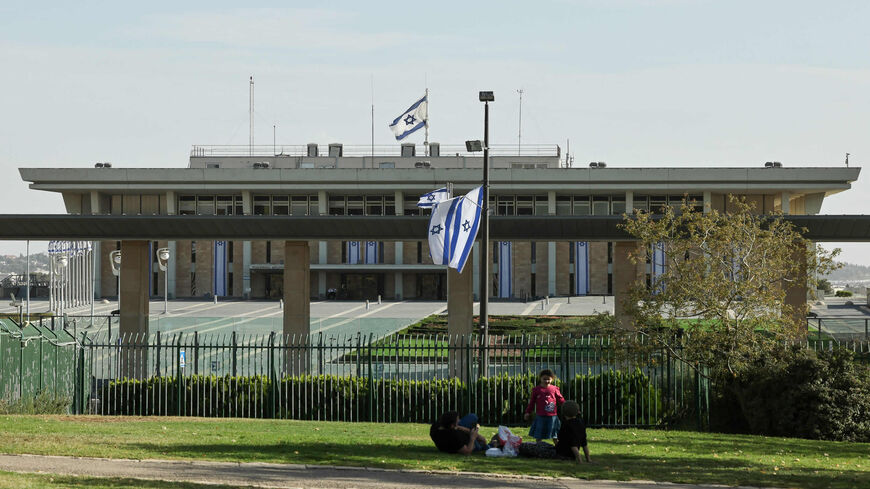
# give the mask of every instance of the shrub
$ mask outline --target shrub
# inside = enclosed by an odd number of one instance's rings
[[[69,412],[69,408],[71,404],[71,398],[63,396],[58,396],[48,391],[43,390],[34,396],[30,396],[13,401],[0,400],[0,414],[64,414]]]
[[[156,415],[193,415],[209,417],[272,417],[291,419],[354,421],[431,422],[446,410],[474,411],[484,424],[523,424],[523,414],[537,375],[530,373],[477,379],[469,384],[454,378],[434,380],[376,379],[327,375],[288,376],[279,381],[277,390],[273,389],[273,381],[265,376],[240,377],[195,375],[183,377],[180,391],[176,376],[154,377],[143,380],[125,379],[104,383],[98,390],[97,412],[101,414]],[[631,372],[609,371],[594,375],[579,375],[567,380],[557,380],[566,398],[577,400],[583,410],[583,415],[589,425],[659,425],[665,420],[660,391],[640,369]]]
[[[835,292],[835,297],[852,297],[853,293],[851,291],[845,290],[839,290]]]
[[[750,433],[776,436],[787,436],[816,439],[868,442],[870,438],[870,367],[856,360],[853,352],[842,349],[817,353],[800,347],[793,347],[751,367],[747,374],[725,386],[719,393],[719,405],[739,406],[743,419],[735,422],[735,429],[744,426]]]

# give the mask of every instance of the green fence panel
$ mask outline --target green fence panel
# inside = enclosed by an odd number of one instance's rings
[[[40,365],[42,360],[41,349],[42,336],[38,328],[32,324],[28,324],[21,329],[21,377],[20,398],[27,398],[34,397],[39,393],[41,378],[41,370]]]
[[[18,399],[20,395],[20,375],[21,359],[20,336],[21,332],[19,327],[11,320],[6,318],[0,318],[0,400],[10,402]]]
[[[60,397],[64,397],[72,400],[74,394],[75,376],[76,372],[75,368],[76,350],[77,347],[75,339],[70,333],[65,330],[60,330],[56,332],[56,348],[57,354],[56,387],[55,394]]]
[[[37,325],[33,325],[37,330],[41,337],[39,341],[40,353],[39,382],[38,392],[41,390],[55,395],[58,387],[57,374],[58,367],[57,362],[57,335],[47,327]]]

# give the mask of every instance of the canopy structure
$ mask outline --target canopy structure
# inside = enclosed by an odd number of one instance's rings
[[[214,239],[249,240],[323,240],[340,239],[417,240],[426,235],[428,218],[423,216],[266,216],[134,215],[40,215],[9,214],[0,216],[0,240],[191,240]],[[492,216],[490,222],[490,240],[547,240],[626,241],[632,238],[619,227],[623,219],[619,216]],[[806,238],[816,241],[870,241],[870,215],[790,215],[783,218],[806,230]]]

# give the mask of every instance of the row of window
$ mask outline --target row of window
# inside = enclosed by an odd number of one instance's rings
[[[394,195],[329,195],[328,200],[328,214],[339,216],[350,215],[388,216],[397,214]],[[556,197],[556,215],[622,215],[626,209],[625,196],[621,195],[578,195],[572,196],[560,195]],[[253,195],[253,215],[318,215],[318,197],[314,195]],[[242,196],[187,195],[178,197],[178,213],[182,215],[243,215]],[[514,195],[490,196],[490,207],[495,215],[502,216],[549,215],[548,196]],[[633,209],[654,212],[667,205],[679,210],[684,197],[690,205],[700,212],[703,208],[703,197],[698,195],[640,195],[633,198]],[[417,208],[418,197],[405,196],[401,215],[426,215],[429,210]]]

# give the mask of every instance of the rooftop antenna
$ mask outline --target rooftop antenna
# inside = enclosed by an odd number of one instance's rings
[[[522,123],[522,98],[524,91],[523,89],[518,89],[517,92],[519,95],[519,119],[518,142],[518,155],[522,154],[521,153],[521,145]]]
[[[253,112],[254,110],[254,85],[253,76],[250,76],[249,89],[249,156],[253,156],[254,132]]]
[[[849,165],[849,159],[850,153],[847,152],[845,158],[845,166],[848,167]]]

